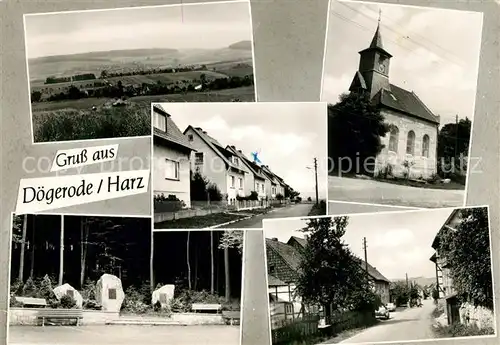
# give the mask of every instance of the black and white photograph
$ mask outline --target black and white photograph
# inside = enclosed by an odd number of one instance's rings
[[[326,103],[317,102],[305,103],[278,103],[237,102],[233,103],[153,103],[153,129],[152,153],[153,161],[153,199],[155,229],[186,229],[229,228],[234,229],[261,228],[263,219],[327,214],[327,171]]]
[[[208,102],[255,101],[254,84],[252,26],[249,0],[241,1],[197,3],[115,9],[29,14],[24,15],[26,53],[30,92],[33,139],[34,143],[61,141],[142,136],[151,136],[150,102]]]
[[[321,100],[328,103],[329,201],[422,208],[459,207],[464,205],[468,173],[477,173],[479,158],[469,157],[470,141],[473,125],[483,13],[409,6],[332,0],[330,4]]]
[[[110,344],[164,344],[167,337],[174,344],[239,344],[240,301],[241,293],[243,231],[185,231],[151,232],[151,218],[136,218],[30,214],[13,217],[9,317],[9,344],[40,344],[59,343],[79,345]]]
[[[369,344],[463,338],[471,342],[495,335],[496,330],[490,234],[499,229],[490,229],[488,207],[470,207],[372,213],[337,216],[296,218],[265,220],[263,228],[265,238],[270,318],[273,344]]]

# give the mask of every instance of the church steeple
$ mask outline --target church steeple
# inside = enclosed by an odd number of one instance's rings
[[[360,91],[360,88],[369,93],[371,97],[375,96],[382,88],[390,89],[389,76],[389,62],[392,55],[385,50],[382,41],[381,27],[380,23],[381,19],[381,14],[379,11],[379,17],[377,27],[374,35],[369,47],[359,52],[360,56],[359,68],[352,85],[350,89],[352,91]]]

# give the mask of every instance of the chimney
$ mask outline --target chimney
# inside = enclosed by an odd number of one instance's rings
[[[203,131],[204,130],[200,127],[195,127],[195,129],[199,131]]]
[[[203,134],[207,135],[207,132],[206,131],[202,131],[203,133]]]
[[[270,240],[274,241],[278,241],[278,238],[274,237]]]
[[[243,154],[241,150],[239,150],[237,151],[241,154]]]
[[[230,146],[233,150],[237,150],[236,149],[234,145],[230,145]]]

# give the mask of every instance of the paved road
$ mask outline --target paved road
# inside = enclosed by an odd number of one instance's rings
[[[388,205],[399,206],[423,208],[456,207],[463,206],[465,193],[463,190],[452,190],[421,188],[406,186],[369,180],[350,178],[342,178],[335,176],[329,176],[328,181],[329,186],[328,197],[329,201],[341,201]]]
[[[45,327],[37,326],[9,326],[9,344],[44,344],[91,345],[99,344],[112,345],[141,345],[145,344],[186,345],[238,345],[240,336],[240,326],[138,326],[134,325],[118,326],[111,325],[107,326],[81,326],[77,327],[65,326],[49,326]]]
[[[395,341],[421,340],[434,338],[432,327],[432,318],[431,314],[435,307],[432,300],[423,300],[424,305],[420,308],[412,308],[392,313],[390,320],[382,320],[380,324],[365,330],[352,337],[341,342],[342,343],[355,343]]]
[[[262,219],[276,218],[297,217],[307,216],[314,204],[297,204],[290,206],[277,209],[264,215],[255,216],[249,219],[244,220],[221,227],[222,228],[240,229],[251,228],[262,228]]]

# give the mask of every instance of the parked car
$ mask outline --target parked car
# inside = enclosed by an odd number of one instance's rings
[[[386,319],[386,320],[390,318],[390,314],[388,309],[384,306],[380,306],[375,312],[375,317],[378,318],[382,319]]]
[[[393,303],[388,303],[386,306],[387,310],[390,312],[395,312],[396,310],[396,305]]]

